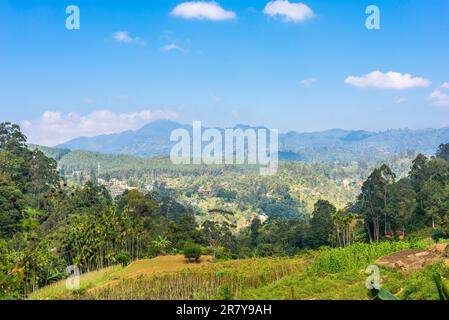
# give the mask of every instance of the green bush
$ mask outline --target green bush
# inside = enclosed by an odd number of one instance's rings
[[[231,260],[236,258],[236,255],[232,253],[229,249],[222,247],[214,247],[212,251],[212,254],[215,259],[218,260],[222,261],[227,260]]]
[[[120,252],[116,257],[116,261],[123,266],[127,266],[130,262],[130,256],[128,252]]]
[[[283,256],[286,254],[280,246],[273,245],[275,244],[263,243],[265,244],[260,244],[256,249],[256,255],[259,257],[268,257]]]
[[[196,244],[192,243],[189,243],[184,246],[184,255],[186,259],[190,262],[199,260],[202,254],[202,251],[200,246]]]
[[[447,235],[445,231],[441,229],[435,229],[432,234],[432,239],[437,242],[441,239],[447,239]]]
[[[449,269],[442,262],[438,262],[423,269],[411,274],[406,277],[405,285],[403,285],[403,290],[400,297],[404,300],[439,300],[440,298],[438,288],[434,281],[435,274],[439,274],[445,278],[449,276]]]
[[[158,252],[157,249],[152,246],[148,246],[144,249],[143,258],[147,259],[151,259],[156,257]]]
[[[237,257],[239,259],[245,259],[252,258],[254,257],[254,253],[252,249],[248,247],[241,247],[239,251]]]

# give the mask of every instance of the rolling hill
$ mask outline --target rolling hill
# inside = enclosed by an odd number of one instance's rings
[[[423,129],[419,130],[401,129],[376,132],[335,129],[319,132],[306,133],[290,132],[284,133],[279,136],[280,159],[285,160],[309,162],[346,162],[373,159],[382,160],[396,154],[412,151],[427,154],[433,154],[441,143],[449,143],[449,127],[438,129]],[[126,131],[121,133],[91,137],[82,137],[71,140],[56,147],[64,149],[92,151],[111,154],[120,154],[147,157],[168,155],[174,143],[170,141],[170,135],[173,130],[183,128],[191,132],[193,127],[166,120],[160,120],[148,124],[136,131]],[[261,128],[242,125],[237,125],[234,129],[238,128],[242,129]]]

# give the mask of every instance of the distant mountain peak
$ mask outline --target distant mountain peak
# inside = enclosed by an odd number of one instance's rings
[[[449,127],[439,129],[424,129],[420,130],[400,129],[375,132],[360,130],[331,129],[319,132],[298,133],[294,131],[290,131],[284,134],[279,134],[280,155],[288,159],[306,161],[320,162],[335,161],[352,161],[369,157],[381,159],[386,154],[397,154],[402,152],[415,151],[433,155],[440,143],[449,143]],[[171,132],[179,127],[191,131],[193,126],[189,124],[181,124],[171,120],[158,120],[147,124],[135,131],[127,131],[110,135],[103,135],[92,137],[84,137],[71,140],[58,146],[65,149],[92,151],[114,154],[125,154],[137,156],[168,156],[174,143],[170,141]],[[250,129],[267,128],[260,126],[253,126],[242,124],[238,124],[231,128],[245,130]],[[225,128],[215,128],[221,130]]]

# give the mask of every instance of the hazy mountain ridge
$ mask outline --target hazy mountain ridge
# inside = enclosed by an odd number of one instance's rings
[[[433,154],[440,144],[449,142],[449,127],[438,129],[423,129],[419,130],[401,129],[374,132],[359,130],[353,130],[333,129],[320,132],[300,133],[292,131],[279,135],[280,158],[284,160],[290,160],[312,162],[328,162],[362,160],[368,158],[382,159],[391,155],[409,151]],[[123,154],[146,157],[168,155],[174,143],[170,141],[170,135],[173,130],[183,128],[191,132],[192,128],[190,125],[184,125],[168,120],[161,120],[148,124],[136,131],[126,131],[121,133],[91,137],[82,137],[74,139],[56,147],[74,150],[83,150],[114,154]],[[233,128],[247,129],[264,127],[253,127],[245,125],[238,125]]]

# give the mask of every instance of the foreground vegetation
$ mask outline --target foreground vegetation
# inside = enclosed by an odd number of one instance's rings
[[[436,241],[449,237],[449,145],[441,145],[435,157],[416,156],[407,175],[398,179],[395,173],[386,163],[374,169],[361,184],[360,193],[344,206],[334,205],[320,193],[313,194],[317,198],[309,215],[303,213],[304,204],[301,199],[309,194],[301,185],[305,176],[324,193],[333,193],[322,181],[304,173],[314,167],[303,167],[287,163],[279,177],[259,178],[246,171],[234,172],[233,178],[226,173],[202,168],[189,174],[180,173],[179,184],[168,185],[156,176],[149,189],[129,189],[114,198],[93,172],[83,183],[71,184],[54,158],[47,157],[40,149],[30,149],[18,126],[4,122],[0,126],[0,299],[22,299],[34,296],[38,290],[65,278],[67,266],[76,267],[90,279],[84,287],[62,298],[103,299],[174,299],[267,297],[300,298],[330,297],[362,299],[364,268],[382,255],[410,248],[421,248],[427,244],[419,240],[430,236]],[[184,270],[170,270],[133,277],[123,277],[116,268],[154,257],[184,254],[193,263],[199,260],[199,252],[222,262]],[[415,285],[424,281],[433,269],[404,276],[392,270],[385,271],[393,292],[408,298],[433,298],[432,280],[424,293]],[[244,224],[239,224],[237,212],[248,212],[251,218]],[[321,294],[311,292],[314,279]],[[61,297],[56,284],[55,291],[47,297]],[[320,176],[324,179],[331,171],[324,170]],[[444,278],[447,274],[443,265],[440,271]]]
[[[106,269],[102,272],[95,272],[82,279],[80,289],[73,291],[66,289],[63,282],[38,291],[29,297],[32,299],[105,299],[122,300],[199,299],[313,299],[371,299],[365,284],[366,279],[365,268],[381,256],[404,249],[428,247],[428,242],[383,242],[376,244],[361,244],[342,249],[334,249],[324,248],[319,251],[309,251],[292,258],[262,258],[228,261],[202,264],[189,268],[184,267],[189,263],[178,260],[178,264],[183,265],[182,270],[176,271],[160,268],[162,260],[170,261],[171,257],[163,257],[114,270]],[[449,269],[440,262],[414,272],[405,272],[388,268],[381,268],[382,286],[402,299],[439,299],[438,290],[434,283],[433,278],[437,273],[447,277],[449,273]]]

